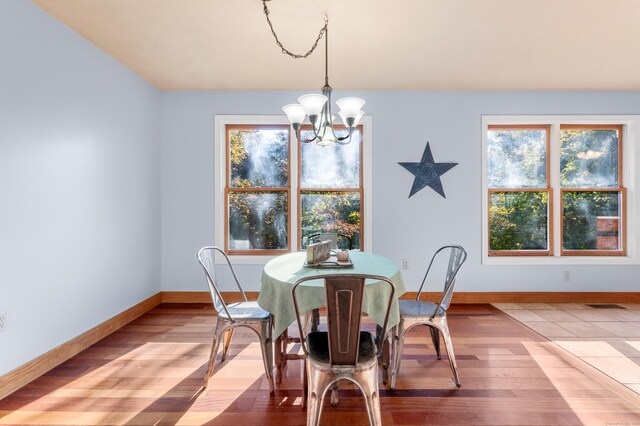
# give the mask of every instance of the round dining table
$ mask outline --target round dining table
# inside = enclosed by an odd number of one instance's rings
[[[388,330],[399,323],[398,297],[406,292],[400,271],[395,262],[382,256],[367,252],[353,251],[349,253],[352,267],[313,267],[305,266],[306,252],[291,253],[275,257],[265,264],[262,275],[258,304],[274,316],[274,336],[278,336],[275,343],[276,381],[280,382],[282,365],[286,360],[300,358],[296,355],[287,355],[287,343],[297,340],[288,337],[287,329],[296,319],[291,293],[292,285],[301,278],[316,276],[320,279],[307,282],[299,286],[297,292],[298,304],[301,312],[307,312],[325,306],[325,296],[322,276],[329,274],[362,274],[382,276],[389,279],[396,287],[387,325]],[[363,312],[367,313],[380,327],[384,322],[390,289],[386,283],[376,280],[366,280],[363,304]]]

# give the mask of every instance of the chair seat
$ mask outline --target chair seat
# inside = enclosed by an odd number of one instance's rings
[[[269,318],[271,314],[260,307],[256,301],[249,301],[247,302],[240,302],[227,304],[227,307],[231,316],[236,320],[260,320]],[[223,309],[218,312],[219,317],[227,319],[226,313]]]
[[[426,320],[433,316],[438,305],[427,301],[405,300],[399,300],[399,309],[401,318],[423,318]],[[445,310],[441,307],[437,315],[440,316],[445,314]]]
[[[330,364],[328,333],[326,332],[312,332],[307,335],[307,340],[309,355],[309,359],[316,362]],[[360,331],[359,348],[357,364],[369,363],[376,358],[376,346],[373,336],[370,332]]]

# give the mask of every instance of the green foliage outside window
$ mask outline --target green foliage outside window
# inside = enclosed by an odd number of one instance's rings
[[[344,235],[350,238],[353,248],[359,248],[360,232],[360,194],[356,192],[312,192],[308,193],[303,193],[301,197],[301,220],[302,238],[318,233],[336,233]]]
[[[547,192],[492,192],[490,198],[489,214],[490,232],[490,250],[546,250],[548,246],[548,196]]]
[[[619,198],[620,196],[618,192],[565,191],[562,196],[563,208],[563,248],[567,250],[594,250],[598,249],[597,240],[598,235],[597,224],[598,218],[611,217],[619,217]]]

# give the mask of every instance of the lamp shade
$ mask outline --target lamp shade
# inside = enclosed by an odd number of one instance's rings
[[[304,109],[307,115],[312,116],[312,115],[319,116],[324,106],[328,99],[326,96],[319,94],[307,94],[298,98],[298,101]]]
[[[305,110],[300,104],[288,104],[281,108],[285,113],[292,124],[301,124],[304,120],[306,115]]]
[[[352,97],[348,97],[346,98],[337,99],[336,103],[340,110],[340,115],[344,117],[351,118],[355,118],[358,114],[362,108],[365,103],[364,99]]]
[[[346,116],[343,111],[340,111],[339,114],[342,119],[344,124],[348,127],[349,125],[348,120],[349,118],[353,118],[354,119],[353,124],[350,126],[353,127],[357,126],[360,120],[363,116],[365,111],[359,110],[355,116],[356,117],[350,117]]]
[[[356,126],[360,123],[359,122],[364,115],[364,111],[360,110],[356,116],[355,119],[353,126],[355,127]]]

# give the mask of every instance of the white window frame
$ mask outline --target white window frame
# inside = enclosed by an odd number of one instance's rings
[[[290,160],[290,178],[291,204],[290,208],[291,216],[291,231],[289,236],[291,241],[291,250],[296,252],[299,239],[297,221],[299,220],[298,203],[296,199],[298,186],[298,148],[300,143],[295,139],[294,131],[286,116],[272,115],[214,115],[214,201],[215,211],[214,215],[215,227],[214,241],[216,246],[224,247],[225,220],[227,216],[224,211],[225,202],[224,197],[224,190],[226,182],[226,126],[234,124],[247,125],[289,125],[291,135]],[[363,180],[364,214],[364,224],[363,228],[364,238],[364,245],[361,249],[365,251],[371,251],[373,246],[372,223],[373,216],[372,211],[372,122],[371,116],[364,116],[359,124],[363,126],[362,142]],[[264,264],[278,255],[231,255],[230,257],[234,264]],[[223,261],[222,257],[217,253],[216,262]]]
[[[638,254],[638,242],[640,238],[638,219],[638,212],[640,212],[640,198],[637,193],[640,164],[638,144],[640,143],[640,115],[563,115],[541,116],[531,115],[523,116],[483,115],[482,120],[482,231],[482,263],[486,265],[582,265],[586,264],[609,265],[640,265]],[[559,203],[554,203],[553,220],[553,251],[550,256],[489,256],[488,196],[487,155],[487,134],[489,125],[539,125],[550,125],[550,150],[549,154],[551,193],[555,201],[560,199],[560,174],[559,137],[561,124],[593,125],[623,125],[622,164],[622,182],[626,190],[626,256],[560,256],[561,242]]]

